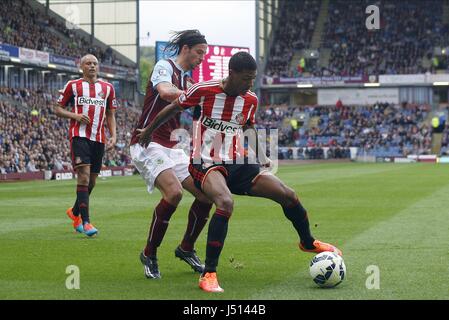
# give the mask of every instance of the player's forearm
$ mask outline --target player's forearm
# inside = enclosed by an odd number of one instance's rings
[[[155,118],[153,121],[145,130],[150,137],[153,132],[153,131],[160,127],[163,124],[175,116],[178,112],[182,111],[182,108],[176,104],[173,104],[173,103],[163,109]]]
[[[160,83],[162,84],[158,85],[158,90],[161,98],[166,101],[171,102],[178,98],[182,93],[183,91],[179,89],[175,86],[172,84],[164,83]]]
[[[64,109],[58,105],[55,108],[55,114],[60,117],[71,119],[75,119],[76,114],[67,110]]]
[[[107,115],[107,124],[111,138],[116,138],[116,123],[115,114],[111,112],[107,112],[106,117]]]

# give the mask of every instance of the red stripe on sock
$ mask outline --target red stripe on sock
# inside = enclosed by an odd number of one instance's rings
[[[207,243],[209,244],[208,245],[212,246],[213,247],[221,247],[223,246],[222,242],[218,241],[211,241]]]
[[[220,209],[216,209],[215,214],[217,214],[225,217],[229,219],[231,217],[232,213],[230,212],[225,211]]]
[[[164,199],[162,198],[158,206],[162,206],[162,207],[164,210],[175,211],[177,207],[178,206],[174,206],[168,202]]]
[[[88,192],[88,186],[81,185],[77,185],[77,192]]]

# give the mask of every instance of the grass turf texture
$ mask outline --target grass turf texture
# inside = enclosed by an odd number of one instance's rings
[[[218,272],[220,283],[225,290],[224,294],[207,294],[197,288],[198,276],[185,263],[174,257],[174,250],[185,232],[188,209],[193,199],[187,192],[172,220],[158,254],[162,280],[146,280],[138,256],[145,243],[153,208],[160,199],[159,192],[148,195],[143,181],[139,176],[99,179],[91,198],[91,220],[99,230],[99,236],[93,239],[74,232],[64,211],[73,203],[75,195],[75,181],[0,183],[0,299],[449,299],[449,293],[446,279],[449,269],[449,167],[445,165],[425,164],[359,164],[345,163],[283,166],[277,175],[296,190],[304,206],[308,209],[312,232],[316,238],[336,244],[343,250],[348,276],[341,285],[333,289],[320,289],[312,281],[308,273],[309,261],[314,255],[298,251],[296,233],[278,205],[268,200],[248,197],[235,197],[235,210],[230,222],[227,240],[221,256]],[[66,268],[71,264],[80,268],[80,290],[66,289]],[[380,272],[380,290],[368,290],[364,284],[369,276],[365,271],[369,265],[378,265]],[[197,251],[204,261],[206,228],[197,242]]]

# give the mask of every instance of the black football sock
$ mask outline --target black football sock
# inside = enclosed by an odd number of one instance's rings
[[[300,238],[301,243],[305,246],[306,249],[313,249],[314,247],[313,243],[315,239],[312,236],[310,230],[308,217],[307,212],[303,207],[299,201],[296,204],[290,207],[283,207],[284,214],[292,223],[298,234]]]
[[[78,200],[77,198],[72,208],[72,212],[74,216],[79,216],[80,212],[79,211],[79,207]],[[89,195],[90,195],[93,189],[93,187],[89,185],[88,190]]]
[[[77,186],[77,201],[79,204],[79,214],[80,212],[82,218],[83,224],[88,223],[90,223],[89,216],[89,199],[88,186],[78,185]]]
[[[216,272],[216,268],[218,264],[219,257],[222,250],[227,233],[228,223],[231,213],[218,209],[217,208],[211,219],[209,224],[207,242],[206,252],[205,269],[203,275],[207,272]]]

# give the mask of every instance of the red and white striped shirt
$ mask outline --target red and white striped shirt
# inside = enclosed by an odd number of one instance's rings
[[[70,140],[74,137],[84,137],[93,141],[105,143],[105,131],[104,129],[106,109],[117,109],[117,102],[113,85],[106,81],[98,79],[95,83],[90,83],[82,78],[68,81],[60,95],[58,101],[60,106],[65,107],[72,101],[72,112],[79,114],[83,114],[88,116],[90,120],[90,124],[84,124],[71,119],[70,123],[69,136]]]
[[[178,104],[185,109],[199,105],[201,108],[201,116],[194,126],[194,139],[192,155],[192,159],[202,158],[203,162],[210,162],[219,163],[236,160],[237,158],[245,156],[243,146],[240,142],[240,138],[242,133],[242,128],[248,121],[251,125],[255,123],[255,115],[258,103],[258,98],[253,92],[249,91],[244,95],[234,96],[228,96],[223,90],[218,80],[212,80],[193,85],[186,93],[181,95],[178,99]]]

